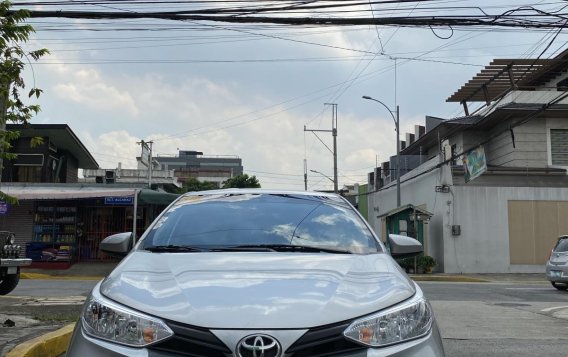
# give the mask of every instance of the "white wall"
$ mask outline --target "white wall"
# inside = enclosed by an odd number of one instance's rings
[[[435,187],[444,183],[442,169],[436,169],[431,172],[405,183],[401,183],[401,205],[412,204],[416,206],[425,205],[425,209],[434,214],[429,223],[425,225],[427,254],[433,256],[439,263],[435,270],[439,271],[443,270],[444,234],[443,230],[445,217],[444,213],[447,209],[446,202],[450,194],[439,193],[435,192]],[[381,236],[381,222],[378,217],[397,207],[396,202],[396,185],[370,195],[369,196],[369,214],[368,220],[377,235]],[[407,175],[417,175],[414,171]],[[405,176],[402,176],[401,181],[405,181]],[[434,159],[436,163],[438,159]]]
[[[449,273],[544,273],[544,265],[510,265],[509,250],[508,200],[523,200],[568,201],[568,188],[528,187],[491,187],[469,186],[453,186],[454,197],[451,208],[446,215],[448,219],[448,225],[457,224],[461,225],[461,235],[453,238],[450,231],[444,242],[444,272]]]

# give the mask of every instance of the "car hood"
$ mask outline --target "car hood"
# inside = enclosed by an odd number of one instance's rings
[[[315,253],[240,252],[184,253],[155,253],[136,251],[127,256],[101,284],[100,293],[117,302],[146,313],[166,319],[201,327],[235,329],[306,328],[328,324],[361,316],[383,309],[415,295],[415,285],[402,271],[390,256],[383,254],[358,255]]]

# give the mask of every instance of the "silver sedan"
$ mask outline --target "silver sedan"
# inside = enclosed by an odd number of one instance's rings
[[[390,236],[390,254],[365,221],[346,200],[334,194],[256,190],[221,190],[186,194],[170,205],[146,231],[133,248],[130,232],[109,237],[101,243],[101,249],[109,254],[127,255],[109,276],[95,287],[86,301],[80,322],[76,326],[67,354],[68,357],[100,356],[289,357],[342,356],[408,356],[435,357],[445,355],[432,308],[419,287],[406,275],[393,258],[412,256],[422,252],[422,246],[414,238]]]

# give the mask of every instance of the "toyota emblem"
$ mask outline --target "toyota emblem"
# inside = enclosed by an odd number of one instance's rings
[[[270,336],[266,335],[258,334],[254,334],[256,335],[251,335],[244,338],[237,344],[237,353],[238,357],[279,357],[281,354],[281,348],[279,342],[274,338]]]

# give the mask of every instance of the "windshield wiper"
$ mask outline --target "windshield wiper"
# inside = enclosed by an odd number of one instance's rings
[[[309,252],[307,253],[319,252],[341,254],[352,254],[351,251],[332,248],[327,248],[311,246],[296,245],[278,244],[260,244],[258,245],[241,245],[233,247],[227,247],[229,248],[242,250],[245,249],[269,249],[274,251],[283,252]]]
[[[207,250],[200,248],[187,246],[169,245],[159,245],[155,246],[149,246],[145,248],[145,250],[153,252],[169,252],[173,253],[194,252],[200,252],[207,251]]]
[[[268,247],[255,245],[241,245],[239,246],[232,246],[218,247],[210,248],[209,251],[214,252],[239,252],[243,251],[254,252],[258,251],[259,252],[273,252],[277,250]]]

